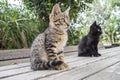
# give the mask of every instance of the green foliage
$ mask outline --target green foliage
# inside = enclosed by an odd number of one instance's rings
[[[40,17],[39,18],[47,22],[48,24],[49,20],[49,15],[51,12],[53,6],[57,3],[59,3],[60,6],[63,12],[67,7],[71,6],[69,7],[71,7],[70,14],[71,19],[72,19],[76,20],[77,14],[79,11],[82,11],[88,7],[83,3],[83,1],[91,3],[93,0],[23,0],[25,5],[27,5],[28,10],[29,9],[33,9],[32,10],[34,9],[36,14]]]
[[[72,25],[70,29],[68,31],[68,37],[69,37],[67,45],[78,45],[78,44],[80,40],[83,36],[87,35],[87,34],[89,30],[89,28],[87,26],[83,25],[79,27],[73,27],[76,25]]]
[[[6,48],[4,49],[19,48],[26,48],[30,46],[32,41],[39,31],[38,30],[38,25],[40,25],[39,19],[38,21],[37,18],[33,18],[35,17],[34,13],[33,15],[32,12],[28,11],[26,11],[25,6],[22,10],[22,8],[14,8],[9,4],[8,4],[7,0],[6,1],[0,2],[0,7],[1,5],[0,10],[0,35],[1,33],[0,38],[0,48],[2,49]],[[30,13],[32,14],[29,14]]]
[[[71,7],[70,13],[70,17],[73,22],[76,22],[76,19],[78,15],[78,12],[81,12],[88,8],[88,6],[84,3],[88,2],[86,3],[92,3],[93,0],[23,0],[25,5],[26,5],[28,9],[33,10],[34,10],[36,14],[39,18],[39,20],[44,21],[43,24],[48,24],[49,20],[49,15],[51,12],[53,6],[57,3],[59,3],[60,6],[63,12],[67,7],[71,6],[69,7]],[[76,30],[74,26],[71,26],[70,30],[68,30],[68,35],[72,37],[69,37],[68,45],[74,45],[78,43],[79,41],[79,35],[77,34],[81,33],[81,30],[77,31],[79,30]],[[44,25],[43,29],[44,29],[49,25]]]
[[[97,24],[101,23],[101,27],[103,28],[102,31],[103,29],[103,33],[101,37],[101,43],[111,43],[120,42],[120,31],[119,27],[120,29],[119,23],[120,25],[120,18],[119,14],[120,6],[119,7],[120,1],[118,0],[103,0],[105,1],[99,0],[94,0],[92,4],[86,3],[85,3],[89,8],[83,11],[84,12],[79,12],[78,15],[79,13],[77,20],[75,24],[80,25],[77,27],[81,27],[83,25],[89,27],[95,20],[99,23]]]
[[[26,48],[30,47],[33,40],[37,35],[45,30],[48,26],[49,19],[49,15],[51,11],[54,4],[59,3],[62,10],[63,11],[69,6],[71,7],[70,14],[71,22],[71,26],[68,32],[69,37],[67,45],[77,45],[82,37],[88,33],[90,25],[96,20],[99,24],[100,22],[103,30],[103,33],[101,37],[101,43],[105,43],[107,42],[111,43],[120,42],[120,15],[119,17],[120,11],[120,0],[21,0],[25,3],[19,7],[13,7],[10,3],[9,5],[8,0],[1,0],[0,3],[0,49],[4,49],[21,48]]]

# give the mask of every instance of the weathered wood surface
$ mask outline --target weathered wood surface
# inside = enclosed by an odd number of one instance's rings
[[[0,50],[0,61],[9,60],[13,59],[12,60],[14,59],[27,58],[29,57],[30,49],[16,49],[14,50]],[[65,47],[65,53],[67,53],[77,51],[77,46],[67,46],[69,47]]]
[[[108,68],[107,68],[104,70],[89,77],[83,80],[120,80],[120,62],[116,64]]]
[[[0,66],[10,65],[11,64],[15,64],[29,62],[29,55],[30,49],[15,49],[13,50],[0,50]],[[73,52],[77,52],[77,46],[69,46],[65,47],[65,55],[70,55],[72,51]],[[99,46],[99,49],[104,49],[104,46],[101,44],[99,44],[98,48]]]
[[[30,63],[24,63],[12,65],[0,67],[0,80],[120,80],[120,47],[115,47],[117,48],[106,49],[98,51],[103,55],[100,57],[77,57],[77,52],[71,52],[69,55],[65,55],[65,62],[68,63],[69,66],[70,67],[64,70],[48,70],[36,71],[32,71],[30,68]]]
[[[16,49],[12,50],[0,50],[0,61],[4,61],[9,60],[18,59],[29,58],[30,49]],[[65,47],[65,53],[76,52],[77,50],[77,46],[69,46]],[[100,48],[98,49],[102,49],[105,47],[101,44],[100,43],[98,47]]]
[[[20,63],[29,62],[29,57],[30,49],[17,49],[13,50],[0,50],[0,66],[3,66],[12,64],[16,64]],[[69,46],[65,48],[65,55],[69,55],[73,52],[76,52],[77,50],[77,46]],[[68,53],[70,54],[67,54]]]

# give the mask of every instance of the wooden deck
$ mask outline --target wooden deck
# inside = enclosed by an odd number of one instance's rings
[[[0,80],[120,80],[120,47],[116,47],[114,48],[99,50],[99,52],[103,55],[100,57],[77,57],[77,52],[75,51],[70,52],[70,54],[65,54],[65,62],[68,63],[69,66],[70,67],[64,70],[48,70],[36,71],[32,71],[30,68],[30,64],[29,62],[25,63],[21,63],[13,65],[1,66],[0,69]]]

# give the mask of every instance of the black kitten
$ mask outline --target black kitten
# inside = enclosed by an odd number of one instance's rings
[[[100,26],[96,24],[96,20],[90,27],[90,30],[88,34],[82,38],[82,39],[79,44],[78,49],[78,56],[94,56],[97,57],[102,55],[98,53],[98,49],[97,46],[99,41],[99,37],[102,33],[101,27]]]

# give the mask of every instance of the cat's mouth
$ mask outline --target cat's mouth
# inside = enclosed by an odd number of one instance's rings
[[[66,25],[65,29],[69,29],[70,25],[71,24],[66,23]]]
[[[69,26],[66,26],[65,29],[69,29]]]

